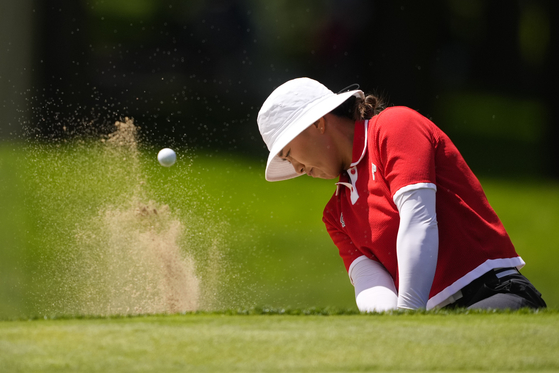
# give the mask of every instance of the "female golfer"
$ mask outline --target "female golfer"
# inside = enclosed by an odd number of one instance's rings
[[[499,219],[489,204],[480,184],[450,139],[428,119],[408,107],[391,107],[384,109],[379,99],[356,90],[335,94],[317,81],[307,78],[298,78],[285,83],[272,92],[263,105],[258,115],[259,130],[270,152],[265,173],[267,181],[285,180],[305,174],[317,178],[339,178],[334,194],[325,207],[323,220],[332,239],[338,248],[355,290],[357,307],[362,311],[381,311],[393,309],[428,309],[446,307],[490,308],[495,309],[541,308],[546,306],[539,292],[518,270],[525,264],[516,251]]]

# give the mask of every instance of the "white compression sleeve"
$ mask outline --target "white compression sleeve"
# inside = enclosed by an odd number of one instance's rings
[[[397,308],[397,292],[392,277],[381,264],[362,255],[352,263],[349,273],[350,279],[355,288],[356,303],[358,308],[361,312],[380,312]]]
[[[439,241],[436,214],[436,191],[433,185],[433,189],[427,188],[410,190],[399,193],[393,198],[398,208],[400,217],[400,222],[397,240],[397,247],[399,282],[398,308],[413,309],[426,308],[427,302],[434,277],[438,258],[438,247]]]

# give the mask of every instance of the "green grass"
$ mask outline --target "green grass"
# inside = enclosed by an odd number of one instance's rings
[[[325,232],[321,219],[322,208],[334,190],[332,182],[303,178],[281,183],[267,183],[263,178],[263,161],[215,154],[197,155],[179,148],[179,162],[169,170],[155,163],[156,149],[144,148],[138,160],[125,160],[116,155],[107,155],[100,144],[78,144],[51,146],[2,144],[0,148],[0,287],[0,320],[0,354],[0,372],[99,371],[124,372],[147,371],[193,371],[202,372],[245,371],[293,371],[334,372],[338,371],[541,372],[559,370],[559,318],[556,310],[537,312],[414,312],[379,315],[361,315],[356,312],[352,289],[336,249]],[[148,220],[135,226],[139,234],[145,234],[146,224],[166,225],[174,219],[182,224],[184,234],[175,239],[182,249],[196,258],[197,272],[208,290],[202,295],[204,307],[211,310],[230,309],[234,311],[128,317],[100,317],[86,308],[75,308],[89,276],[100,281],[95,287],[111,287],[109,273],[78,272],[90,249],[97,250],[103,241],[91,241],[85,249],[78,238],[106,232],[97,226],[107,211],[125,210],[134,198],[170,207],[171,219]],[[489,200],[501,218],[527,265],[523,272],[535,283],[550,306],[557,310],[559,273],[554,269],[559,260],[559,183],[547,180],[518,181],[481,178]],[[82,282],[67,284],[74,276]]]
[[[559,370],[559,323],[557,311],[536,313],[447,313],[412,313],[393,315],[369,315],[307,316],[266,315],[234,316],[223,314],[197,314],[117,318],[44,320],[0,322],[0,371],[66,372],[71,371],[98,372],[142,372],[146,371],[169,372],[286,372],[348,372],[352,371],[399,372],[549,372]]]

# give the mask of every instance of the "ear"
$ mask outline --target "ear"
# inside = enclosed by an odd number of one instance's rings
[[[316,128],[319,130],[321,134],[324,134],[325,130],[326,122],[325,116],[324,116],[319,119],[319,120],[314,123]]]

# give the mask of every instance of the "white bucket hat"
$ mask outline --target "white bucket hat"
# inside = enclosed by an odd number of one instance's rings
[[[349,98],[355,96],[363,98],[365,94],[360,90],[354,90],[336,94],[317,81],[309,78],[298,78],[286,82],[274,90],[266,100],[260,109],[257,119],[260,132],[270,152],[267,162],[265,177],[267,181],[277,181],[290,179],[300,176],[289,162],[282,160],[277,154],[297,136],[316,121],[336,108]]]

